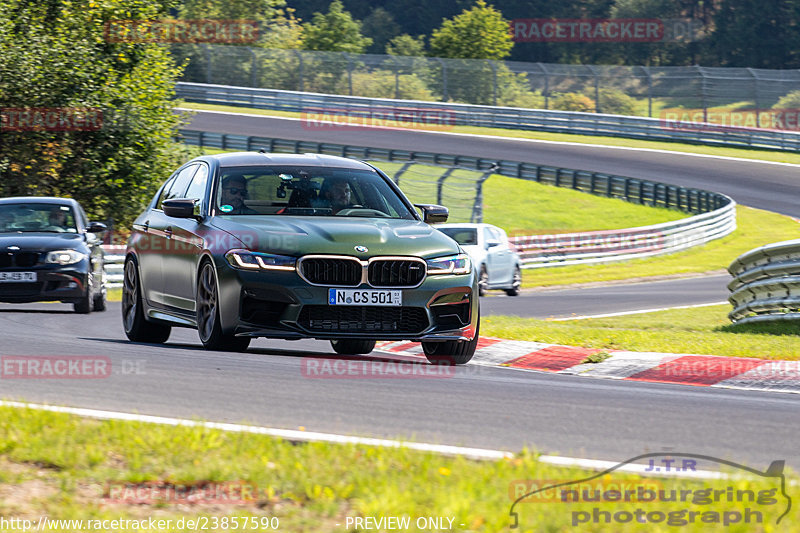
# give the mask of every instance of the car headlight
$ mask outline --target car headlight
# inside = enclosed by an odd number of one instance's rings
[[[470,274],[472,267],[468,254],[461,254],[426,260],[427,266],[427,275],[450,274]]]
[[[68,265],[80,262],[88,256],[75,250],[58,250],[47,253],[45,260],[46,263],[64,265]]]
[[[272,270],[295,271],[296,257],[254,252],[248,250],[236,249],[226,253],[225,257],[231,266],[238,269],[251,270],[257,270],[261,269]]]

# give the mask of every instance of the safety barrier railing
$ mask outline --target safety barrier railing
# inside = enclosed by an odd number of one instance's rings
[[[732,262],[727,271],[734,277],[727,287],[731,293],[729,299],[733,309],[728,316],[734,323],[749,323],[775,321],[800,320],[800,239],[769,244],[747,252]]]
[[[176,84],[176,95],[185,101],[305,113],[304,119],[312,130],[325,121],[335,120],[336,115],[344,115],[354,121],[370,121],[405,120],[418,128],[439,130],[457,125],[601,136],[608,136],[712,145],[752,147],[789,151],[800,150],[800,132],[772,129],[727,126],[711,123],[604,114],[409,100],[398,100],[255,88],[180,82]]]

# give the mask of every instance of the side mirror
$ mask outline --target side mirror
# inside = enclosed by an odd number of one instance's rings
[[[448,208],[439,205],[431,204],[414,204],[415,206],[423,211],[423,222],[430,224],[447,222],[449,214]]]
[[[200,220],[201,217],[196,213],[195,204],[197,203],[197,199],[182,198],[176,198],[162,201],[162,207],[165,214],[170,217],[177,218],[193,218]]]
[[[107,231],[107,227],[104,223],[96,222],[90,222],[87,227],[87,233],[102,233]]]

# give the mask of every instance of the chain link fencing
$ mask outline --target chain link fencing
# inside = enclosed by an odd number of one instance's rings
[[[800,94],[796,103],[780,99],[800,88],[800,71],[740,68],[619,66],[605,65],[574,65],[485,60],[451,59],[254,48],[239,46],[199,44],[172,44],[171,51],[176,60],[187,65],[181,81],[371,97],[576,111],[657,117],[669,109],[699,110],[704,122],[709,122],[708,114],[721,109],[732,111],[770,109],[776,106],[800,108]]]

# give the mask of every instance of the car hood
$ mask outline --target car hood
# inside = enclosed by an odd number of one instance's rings
[[[14,232],[16,233],[0,233],[0,251],[6,251],[12,246],[18,247],[20,251],[46,251],[62,249],[75,249],[82,248],[84,244],[83,236],[75,233],[24,232],[26,233]]]
[[[429,258],[458,253],[460,248],[453,240],[422,222],[402,219],[391,219],[324,217],[317,218],[282,216],[240,216],[233,217],[215,217],[211,225],[236,237],[252,250],[296,256],[314,253],[350,255],[364,257],[383,255],[415,256]],[[360,253],[355,250],[355,246],[365,246],[369,251]]]

